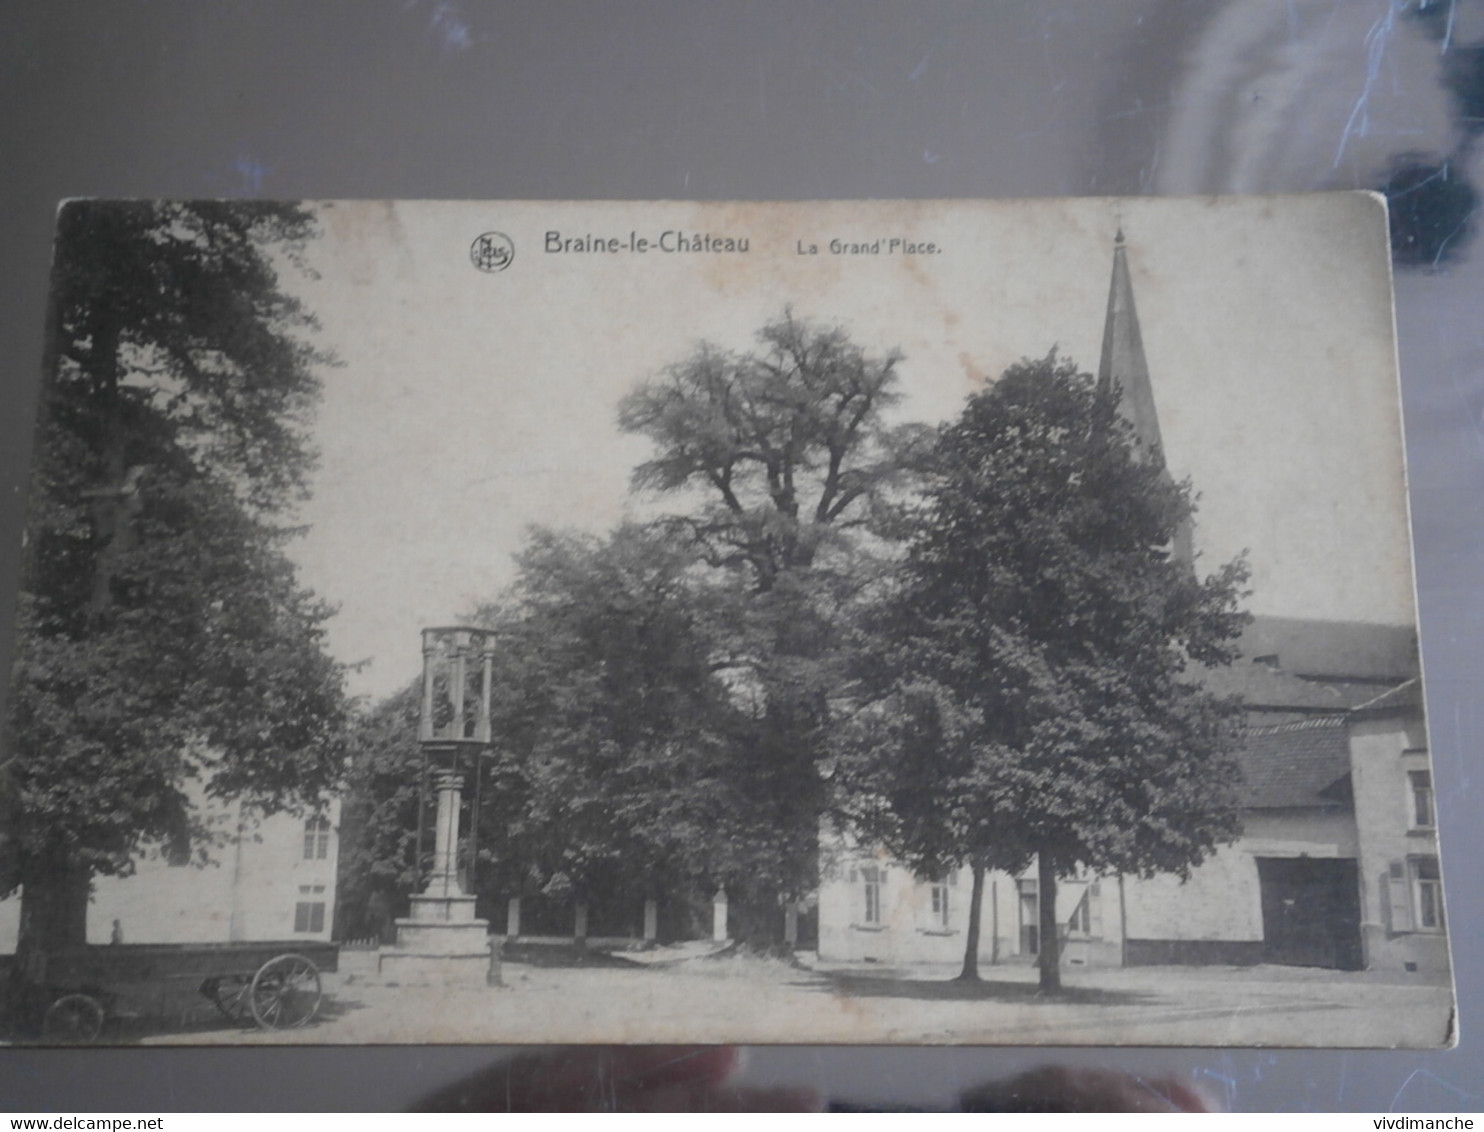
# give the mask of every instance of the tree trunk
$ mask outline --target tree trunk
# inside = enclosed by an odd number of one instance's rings
[[[979,982],[978,957],[980,942],[980,927],[985,871],[984,866],[974,861],[971,865],[972,883],[965,955],[962,969],[958,981]]]
[[[1042,991],[1056,992],[1061,990],[1059,925],[1056,913],[1056,892],[1057,880],[1054,860],[1049,853],[1043,851],[1038,854],[1038,885],[1040,950],[1039,955],[1039,985]]]
[[[91,876],[88,870],[75,867],[52,867],[43,879],[37,879],[25,884],[22,891],[19,928],[14,969],[16,976],[42,978],[44,973],[36,968],[51,953],[86,946],[87,913],[91,889]]]

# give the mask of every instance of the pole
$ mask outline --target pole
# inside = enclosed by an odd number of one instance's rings
[[[477,748],[474,757],[474,782],[470,826],[470,835],[469,862],[467,876],[467,891],[478,898],[479,893],[477,883],[477,879],[482,773],[485,749]]]
[[[420,770],[417,795],[417,829],[414,866],[414,891],[422,891],[422,868],[425,831],[425,816],[428,768],[428,757],[426,747],[420,747]]]

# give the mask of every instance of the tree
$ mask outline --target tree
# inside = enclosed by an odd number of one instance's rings
[[[473,791],[467,788],[464,863],[472,890],[484,895],[542,895],[638,908],[643,899],[667,897],[685,904],[742,875],[756,860],[739,861],[737,847],[763,844],[759,831],[742,832],[753,811],[735,797],[747,780],[739,734],[745,720],[713,662],[714,594],[695,584],[693,556],[660,532],[624,524],[603,539],[535,528],[517,559],[518,579],[508,592],[473,618],[495,635],[491,750],[485,761],[479,811],[478,862],[471,862]],[[346,821],[346,906],[354,917],[373,903],[394,903],[418,881],[414,849],[420,757],[416,740],[418,690],[401,692],[372,712],[359,740]]]
[[[1053,355],[1011,367],[997,383],[971,398],[961,417],[941,432],[933,454],[933,470],[898,579],[870,618],[876,642],[859,666],[864,705],[843,739],[842,774],[856,792],[855,817],[922,873],[968,863],[975,877],[964,978],[976,978],[977,922],[986,868],[1018,872],[1038,862],[1041,986],[1059,987],[1056,882],[1076,871],[1186,874],[1215,847],[1238,834],[1235,712],[1240,708],[1203,690],[1199,666],[1229,664],[1246,615],[1237,610],[1246,564],[1238,559],[1202,581],[1170,551],[1174,535],[1193,508],[1191,487],[1171,481],[1158,451],[1142,451],[1130,426],[1117,416],[1117,395]]]
[[[69,203],[59,215],[44,378],[0,803],[0,893],[23,887],[20,953],[82,944],[91,877],[127,873],[142,843],[207,850],[187,793],[193,778],[213,797],[238,799],[261,812],[316,806],[341,776],[345,711],[340,671],[322,649],[329,608],[300,586],[283,551],[314,460],[307,434],[320,387],[315,370],[331,360],[308,341],[315,322],[279,285],[279,266],[293,264],[314,230],[313,216],[298,207],[248,202],[81,202]]]
[[[417,834],[420,797],[425,809],[427,802],[418,732],[422,690],[420,679],[381,701],[355,721],[349,743],[352,757],[340,819],[336,930],[341,938],[361,938],[372,934],[389,942],[393,917],[407,914],[408,895],[419,890],[424,862],[418,861]]]
[[[496,832],[487,844],[492,866],[503,867],[503,884],[529,885],[584,901],[629,896],[632,903],[692,888],[714,868],[718,809],[728,788],[721,771],[731,751],[729,725],[735,716],[725,686],[712,669],[706,600],[690,583],[691,557],[660,534],[624,524],[603,540],[535,528],[518,560],[519,578],[505,604],[485,611],[482,619],[498,631],[498,652],[510,662],[495,681],[495,754],[492,771],[505,785],[487,795],[484,826]]]
[[[914,461],[923,429],[888,425],[887,412],[897,401],[898,352],[872,355],[854,343],[842,328],[809,324],[788,310],[758,331],[756,350],[738,354],[707,343],[628,396],[620,406],[620,426],[654,441],[658,454],[634,471],[634,488],[686,494],[696,505],[662,524],[687,541],[726,603],[717,660],[740,702],[749,707],[746,827],[766,831],[767,847],[754,846],[752,871],[731,890],[732,908],[755,921],[742,934],[770,936],[780,897],[800,897],[816,885],[819,822],[827,794],[820,764],[831,719],[830,700],[840,685],[842,609],[861,588],[860,539],[883,514]]]

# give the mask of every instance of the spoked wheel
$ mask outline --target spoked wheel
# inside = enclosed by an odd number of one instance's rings
[[[303,1026],[316,1015],[321,1001],[321,989],[318,971],[313,962],[303,956],[288,954],[274,958],[262,966],[253,978],[247,997],[253,1018],[263,1029],[285,1029]]]
[[[105,1014],[102,1004],[90,995],[74,992],[57,999],[47,1010],[43,1019],[42,1040],[48,1044],[69,1045],[90,1044],[98,1038],[102,1030]]]
[[[251,1015],[248,1003],[248,993],[252,980],[246,975],[234,974],[209,978],[202,986],[202,993],[212,1001],[220,1013],[232,1023],[245,1024]]]

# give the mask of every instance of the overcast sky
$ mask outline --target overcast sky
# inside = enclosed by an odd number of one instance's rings
[[[311,530],[293,549],[307,583],[341,607],[329,634],[338,660],[371,663],[351,680],[355,692],[382,696],[417,674],[420,627],[459,619],[511,581],[511,557],[532,522],[602,532],[634,507],[627,476],[650,448],[615,428],[616,404],[625,393],[705,340],[740,351],[788,303],[803,317],[842,324],[866,350],[902,349],[903,419],[947,420],[980,384],[1023,356],[1042,356],[1053,345],[1091,371],[1097,364],[1116,228],[1122,223],[1168,461],[1177,477],[1191,476],[1201,497],[1194,543],[1207,569],[1250,549],[1255,612],[1400,623],[1413,620],[1383,206],[1370,197],[1350,195],[1196,200],[752,204],[340,203],[322,206],[323,236],[310,251],[318,279],[292,278],[344,365],[327,371],[316,439],[323,459],[304,518]],[[748,252],[547,252],[547,233],[659,242],[665,232],[748,240]],[[502,272],[476,270],[469,247],[485,231],[508,235],[515,257]],[[880,254],[831,255],[830,240],[880,245]],[[894,254],[891,239],[937,245],[937,254]]]

